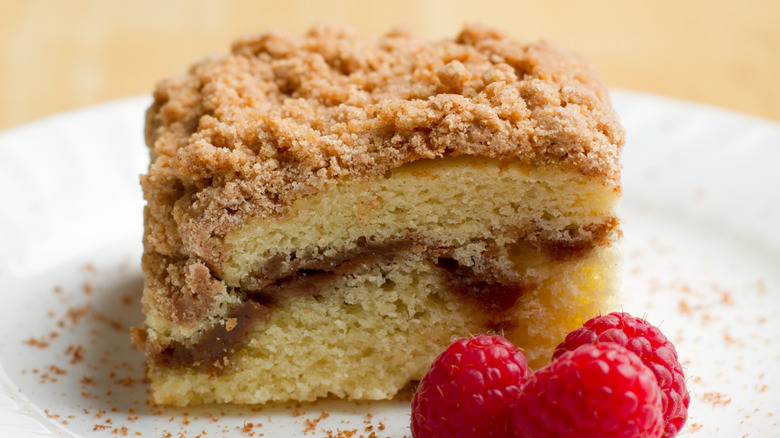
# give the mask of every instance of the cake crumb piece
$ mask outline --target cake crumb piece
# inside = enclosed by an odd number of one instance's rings
[[[702,428],[702,424],[700,423],[692,423],[688,425],[688,429],[690,432],[694,432],[699,430]]]
[[[345,430],[337,429],[335,432],[331,430],[324,431],[327,433],[327,438],[351,438],[357,434],[357,429]]]
[[[225,329],[229,332],[233,330],[237,325],[237,319],[235,318],[228,318],[225,324]]]
[[[45,409],[44,411],[47,417],[49,418],[56,419],[60,417],[60,415],[58,414],[52,413],[48,410],[50,409]]]
[[[309,419],[306,419],[306,423],[307,427],[303,432],[305,435],[306,433],[315,431],[317,426],[320,421],[328,417],[329,417],[330,414],[324,411],[322,411],[319,417],[313,420]]]
[[[85,351],[86,351],[84,347],[80,345],[76,346],[77,345],[69,345],[64,353],[68,356],[70,356],[70,364],[76,364],[84,360],[85,355]]]
[[[38,338],[32,337],[22,341],[24,344],[42,349],[47,347],[50,345],[50,341],[43,338]]]
[[[731,402],[731,398],[726,395],[722,393],[714,392],[708,392],[703,395],[702,398],[705,402],[709,403],[715,406],[723,406],[727,405]]]

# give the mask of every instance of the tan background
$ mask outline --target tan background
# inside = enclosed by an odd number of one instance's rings
[[[609,86],[650,92],[712,104],[780,121],[780,0],[750,0],[564,1],[420,0],[236,1],[216,1],[0,0],[0,130],[58,112],[130,95],[148,93],[159,78],[184,71],[190,62],[206,54],[226,51],[235,36],[280,26],[301,34],[313,22],[338,22],[350,24],[362,33],[380,34],[397,25],[405,25],[429,38],[453,36],[464,22],[481,22],[497,26],[524,40],[545,38],[580,51],[592,59]]]

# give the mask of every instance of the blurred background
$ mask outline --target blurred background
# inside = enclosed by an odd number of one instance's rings
[[[506,1],[482,0],[395,0],[389,1],[343,0],[313,1],[292,0],[262,1],[237,0],[223,1],[0,0],[0,129],[16,126],[51,114],[122,97],[149,93],[161,77],[184,72],[191,62],[209,54],[226,52],[235,37],[276,26],[301,34],[314,22],[336,22],[350,25],[362,33],[379,35],[401,24],[430,39],[454,37],[464,22],[479,22],[496,26],[523,40],[547,39],[586,54],[596,65],[607,84],[614,88],[637,90],[719,106],[780,121],[780,0],[671,0],[641,1],[596,0]]]

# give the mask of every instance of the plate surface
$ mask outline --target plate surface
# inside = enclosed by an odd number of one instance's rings
[[[142,201],[138,178],[148,163],[142,136],[143,114],[149,98],[127,99],[60,115],[0,134],[0,230],[0,294],[0,436],[29,437],[74,436],[97,437],[135,436],[176,437],[222,436],[409,437],[409,394],[389,402],[363,403],[331,400],[302,404],[278,404],[257,409],[219,406],[185,409],[147,407],[142,354],[131,347],[126,327],[140,324]],[[625,252],[623,309],[657,324],[676,343],[692,396],[687,427],[681,436],[722,437],[780,437],[780,287],[780,125],[710,107],[617,90],[612,96],[629,135],[624,154],[624,238]]]

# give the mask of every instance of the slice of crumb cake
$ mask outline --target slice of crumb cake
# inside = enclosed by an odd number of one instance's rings
[[[595,314],[614,309],[620,259],[618,205],[621,196],[619,157],[624,138],[606,90],[585,59],[546,43],[522,44],[491,28],[466,27],[455,39],[428,43],[399,30],[378,38],[361,37],[341,28],[316,27],[303,38],[272,32],[235,42],[230,55],[201,61],[185,75],[161,81],[147,115],[147,140],[153,161],[141,180],[146,200],[143,266],[145,326],[133,330],[133,339],[146,353],[154,403],[175,405],[310,400],[330,395],[358,399],[385,399],[424,374],[434,357],[455,338],[482,332],[499,332],[524,349],[532,365],[544,364],[563,335]]]

